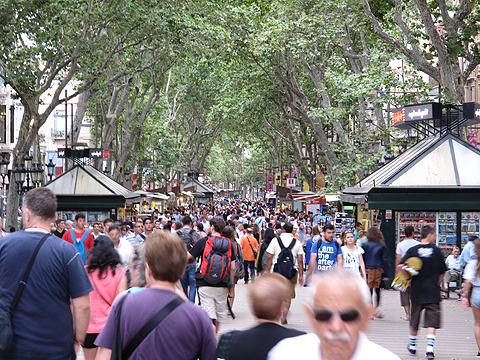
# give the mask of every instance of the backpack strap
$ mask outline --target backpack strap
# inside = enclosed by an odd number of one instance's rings
[[[180,305],[185,302],[180,297],[176,297],[165,306],[151,319],[147,322],[129,343],[126,347],[122,354],[122,360],[127,360],[146,337],[174,310]]]
[[[282,242],[280,237],[278,237],[276,238],[281,249],[282,250],[285,248],[283,244],[283,242]]]
[[[289,246],[288,247],[289,250],[292,250],[296,243],[297,239],[295,238],[293,238]]]

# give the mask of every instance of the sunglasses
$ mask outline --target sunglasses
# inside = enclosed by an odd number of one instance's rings
[[[337,313],[342,321],[345,322],[353,322],[359,319],[360,315],[359,311],[358,311],[354,309],[338,312],[339,311],[333,311],[325,309],[320,310],[314,311],[314,317],[316,321],[323,322],[328,322],[332,317],[334,313]]]

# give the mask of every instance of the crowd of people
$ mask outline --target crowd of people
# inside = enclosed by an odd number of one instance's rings
[[[220,199],[208,204],[158,213],[134,222],[117,222],[111,219],[86,225],[84,213],[76,213],[75,221],[56,219],[56,198],[48,189],[40,188],[26,193],[22,214],[23,230],[0,237],[0,308],[9,309],[20,283],[24,290],[11,317],[14,339],[4,359],[73,359],[81,346],[86,359],[266,359],[304,358],[309,359],[400,359],[395,354],[369,341],[364,334],[369,322],[382,316],[379,310],[382,283],[389,278],[389,262],[382,232],[374,226],[364,231],[357,222],[354,230],[336,233],[333,223],[320,223],[321,214],[275,211],[260,201]],[[480,284],[480,271],[475,259],[480,253],[480,240],[472,238],[461,254],[458,248],[444,261],[441,252],[435,245],[435,230],[427,226],[422,229],[420,242],[413,239],[413,228],[405,228],[406,239],[397,245],[396,272],[403,271],[410,258],[422,258],[423,265],[405,292],[401,292],[401,302],[410,325],[408,353],[415,354],[421,312],[425,311],[425,326],[427,330],[426,358],[434,359],[435,330],[440,327],[441,283],[446,272],[449,281],[460,281],[465,264],[462,305],[467,306],[471,302],[475,319],[475,337],[480,344],[480,295],[475,290]],[[234,317],[235,289],[239,280],[248,285],[250,306],[257,323],[250,329],[218,334],[227,316]],[[288,323],[289,311],[297,286],[312,286],[313,296],[304,307],[312,335],[284,327]],[[20,280],[36,246],[41,246],[31,273],[26,281]]]

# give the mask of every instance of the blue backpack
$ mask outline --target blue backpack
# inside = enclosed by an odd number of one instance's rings
[[[85,230],[84,234],[80,240],[77,239],[75,233],[74,228],[70,229],[73,244],[81,256],[81,257],[85,266],[86,265],[88,264],[88,259],[86,249],[84,242],[88,236],[90,231],[86,230]]]

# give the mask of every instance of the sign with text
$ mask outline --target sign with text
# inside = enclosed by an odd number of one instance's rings
[[[470,120],[465,123],[461,124],[464,126],[467,126],[475,124],[480,123],[480,103],[469,102],[463,104],[463,118]]]
[[[287,187],[288,187],[292,188],[296,186],[296,178],[287,178]]]
[[[440,119],[442,118],[442,103],[431,102],[431,103],[408,105],[404,107],[404,117],[406,122],[411,122],[431,120]]]

